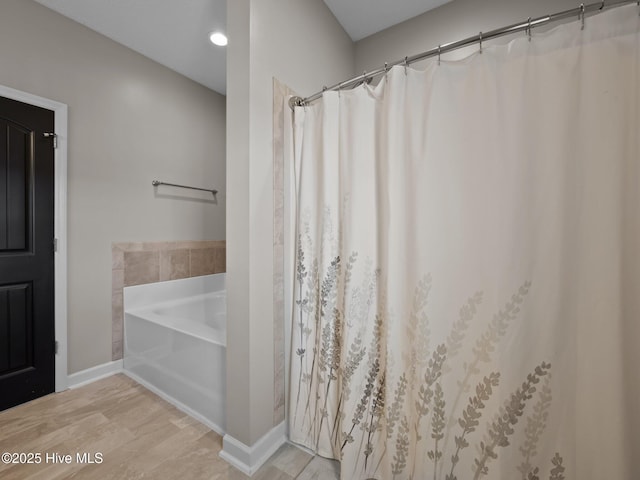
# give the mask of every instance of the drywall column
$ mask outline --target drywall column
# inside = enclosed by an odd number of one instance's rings
[[[228,320],[227,349],[227,432],[230,437],[250,448],[274,427],[274,321],[285,321],[273,317],[273,78],[277,79],[301,94],[312,94],[326,84],[335,83],[354,74],[354,45],[322,0],[234,0],[228,2],[227,25],[229,40],[227,84],[227,298]]]
[[[235,0],[227,2],[227,32],[230,39],[227,55],[227,125],[229,129],[227,133],[227,237],[229,241],[227,252],[227,397],[227,433],[246,445],[252,445],[251,422],[253,414],[250,405],[252,363],[259,357],[251,354],[249,290],[250,260],[249,247],[251,234],[249,212],[250,195],[249,184],[249,147],[250,133],[249,90],[250,68],[249,56],[250,36],[250,0]]]

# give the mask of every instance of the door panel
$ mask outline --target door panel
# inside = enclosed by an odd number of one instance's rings
[[[54,113],[48,110],[0,97],[0,410],[22,403],[54,391],[55,386],[54,275],[53,229],[54,225],[54,160],[52,139],[43,137],[45,132],[54,132]]]
[[[2,371],[8,372],[33,367],[32,343],[30,339],[33,331],[31,301],[31,284],[21,284],[5,287],[0,287],[0,311],[5,311],[6,315],[0,316],[4,321],[1,329],[6,332],[6,338],[2,346],[2,350],[7,352],[7,355],[3,356],[6,362]]]
[[[7,139],[8,147],[4,162],[6,181],[4,185],[0,186],[0,198],[6,198],[5,206],[6,224],[2,227],[5,233],[4,250],[26,250],[31,220],[30,210],[28,206],[31,163],[24,160],[30,157],[28,153],[30,134],[27,130],[17,125],[9,123],[7,127]],[[3,244],[0,243],[0,250]],[[0,165],[0,170],[4,166]]]

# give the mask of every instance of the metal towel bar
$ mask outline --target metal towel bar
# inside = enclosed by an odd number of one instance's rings
[[[215,196],[218,192],[217,190],[213,189],[208,189],[190,186],[183,185],[164,182],[156,180],[152,180],[152,185],[155,187],[162,185],[190,189],[209,192],[213,194]]]

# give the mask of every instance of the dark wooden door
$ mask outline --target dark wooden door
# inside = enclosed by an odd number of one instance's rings
[[[0,97],[0,411],[53,392],[55,388],[54,264],[54,160],[53,137],[45,137],[45,133],[54,131],[54,112],[6,98]]]

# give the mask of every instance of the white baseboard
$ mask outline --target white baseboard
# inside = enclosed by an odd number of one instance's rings
[[[101,379],[105,378],[123,371],[123,360],[116,360],[69,375],[67,383],[69,388],[72,389],[80,387]]]
[[[223,438],[223,448],[218,455],[246,475],[251,476],[286,442],[285,429],[285,422],[282,422],[267,433],[252,446],[250,447],[246,445],[227,434]]]

